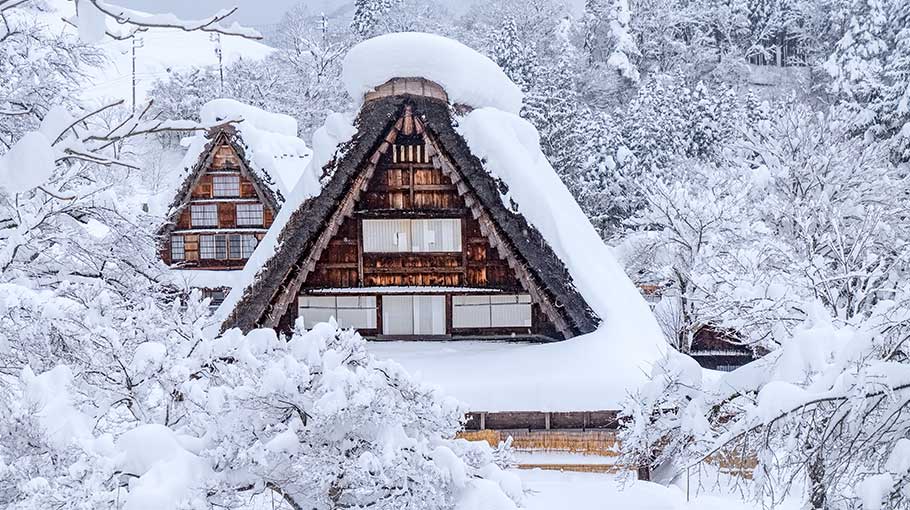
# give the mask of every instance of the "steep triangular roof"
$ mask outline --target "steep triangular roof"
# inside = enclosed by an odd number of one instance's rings
[[[569,271],[538,230],[521,215],[510,209],[503,202],[502,195],[507,192],[503,183],[494,178],[472,153],[462,136],[454,130],[453,110],[444,100],[407,94],[379,98],[366,102],[361,110],[356,123],[358,130],[353,139],[341,148],[342,155],[324,168],[327,180],[320,194],[302,202],[291,215],[279,234],[274,253],[259,269],[250,285],[246,287],[222,326],[249,330],[259,326],[275,327],[284,315],[303,281],[333,234],[332,225],[338,225],[338,215],[347,216],[366,185],[377,162],[393,141],[406,110],[411,109],[420,125],[434,163],[450,177],[481,224],[491,244],[502,252],[526,289],[566,337],[594,331],[600,321],[576,289]]]
[[[251,182],[260,200],[273,211],[278,211],[284,201],[284,197],[269,173],[253,168],[248,160],[244,146],[235,128],[229,122],[210,128],[204,135],[208,142],[204,144],[196,157],[195,163],[189,168],[169,207],[167,220],[158,231],[159,237],[164,237],[168,235],[175,229],[181,212],[189,203],[194,188],[210,166],[217,150],[221,146],[227,144],[235,151],[239,158],[241,165],[241,174],[247,177]],[[189,151],[196,151],[192,146]],[[193,157],[188,152],[187,157]]]

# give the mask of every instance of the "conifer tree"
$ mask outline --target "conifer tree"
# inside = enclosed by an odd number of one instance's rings
[[[825,64],[825,69],[832,76],[831,91],[859,111],[882,91],[882,74],[888,47],[886,40],[888,27],[887,14],[883,0],[852,0],[846,7],[846,12],[841,15],[849,20],[844,34],[837,43],[834,51]],[[861,124],[868,124],[869,119],[859,119]]]
[[[511,80],[521,87],[526,92],[530,89],[535,80],[537,72],[537,56],[534,48],[524,44],[519,36],[518,27],[514,19],[510,17],[503,24],[500,30],[493,35],[493,58]]]
[[[382,20],[386,15],[401,0],[355,0],[354,4],[355,10],[351,26],[352,30],[363,38],[367,38],[375,35],[379,32],[378,28]]]

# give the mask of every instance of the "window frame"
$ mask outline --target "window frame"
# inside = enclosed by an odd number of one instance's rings
[[[303,317],[304,327],[311,328],[315,323],[328,321],[329,317],[334,317],[339,326],[346,329],[372,330],[378,328],[378,298],[374,295],[315,295],[301,294],[298,299],[298,317]],[[355,317],[359,312],[368,318],[365,326],[352,325],[351,317]],[[314,319],[308,319],[305,315],[305,310],[316,311],[317,315],[322,315]],[[352,301],[356,301],[357,305],[352,307]],[[323,305],[315,305],[310,303],[321,303]]]
[[[182,261],[186,260],[185,239],[183,235],[171,235],[170,242],[170,255],[172,261]],[[179,247],[179,256],[177,255],[178,251],[178,245]]]
[[[254,227],[261,227],[265,225],[264,216],[264,207],[262,203],[257,202],[255,203],[238,203],[235,208],[236,226]],[[254,222],[248,222],[244,221],[241,219],[249,217],[247,210],[242,213],[242,209],[248,209],[253,207],[258,207],[258,211],[252,215]]]
[[[368,218],[361,220],[361,241],[364,253],[425,253],[430,254],[453,253],[462,253],[464,249],[463,239],[463,218],[450,218],[400,218],[376,219]],[[447,224],[453,226],[451,234],[452,246],[442,249],[435,247],[445,239],[446,230],[442,230],[438,227]],[[380,235],[394,231],[394,239],[384,238]],[[437,226],[432,231],[428,227],[435,222]],[[433,240],[426,240],[429,236]]]
[[[241,234],[228,234],[227,244],[228,260],[243,260],[242,251],[243,240]]]
[[[241,259],[249,259],[252,255],[258,246],[259,242],[259,238],[254,234],[241,234]],[[247,248],[249,251],[247,252]]]
[[[516,328],[528,328],[533,327],[533,302],[528,294],[496,294],[468,295],[453,295],[451,311],[453,329],[493,329]],[[515,313],[515,307],[519,307],[522,314],[522,322],[507,322],[509,312]],[[469,311],[476,315],[460,315]],[[474,322],[467,323],[468,319]]]
[[[214,235],[199,235],[199,260],[217,260],[215,257],[216,252],[215,247]]]
[[[215,255],[214,260],[229,260],[228,257],[229,250],[228,249],[228,235],[224,234],[214,234],[214,245]]]
[[[212,175],[212,196],[215,198],[237,198],[241,196],[241,192],[240,173],[230,173],[228,174],[216,174]],[[225,179],[230,179],[230,182],[226,186]],[[220,189],[222,193],[218,193]],[[236,183],[236,189],[234,186]]]
[[[219,223],[218,204],[213,204],[206,203],[202,204],[190,204],[190,223],[193,228],[202,227],[218,227]],[[212,220],[213,222],[208,222],[208,220]]]

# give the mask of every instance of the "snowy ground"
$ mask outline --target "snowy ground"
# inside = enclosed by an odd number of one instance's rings
[[[613,350],[614,342],[599,330],[594,333],[555,343],[536,344],[484,341],[417,341],[369,342],[368,350],[381,359],[390,359],[402,365],[412,376],[439,387],[444,393],[461,401],[473,411],[565,411],[617,409],[632,389],[643,383],[651,367],[626,361]]]
[[[516,470],[524,485],[525,492],[524,509],[529,510],[757,510],[762,507],[757,503],[746,502],[738,495],[730,493],[696,493],[695,489],[690,489],[690,496],[687,501],[685,489],[673,486],[667,487],[655,483],[634,481],[627,482],[615,475],[603,474],[534,470]],[[284,510],[288,507],[276,499],[272,502],[271,495],[259,496],[249,510]],[[789,504],[778,508],[782,510],[796,510],[799,505]]]
[[[608,509],[641,510],[673,509],[726,510],[750,509],[755,507],[743,503],[732,496],[722,497],[698,497],[687,503],[685,492],[675,487],[665,487],[654,483],[640,482],[632,482],[625,486],[616,475],[536,470],[519,470],[518,474],[524,483],[527,494],[525,503],[527,510],[604,510]]]

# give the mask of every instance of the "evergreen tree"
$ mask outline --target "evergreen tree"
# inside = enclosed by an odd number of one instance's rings
[[[634,62],[641,54],[634,39],[631,34],[631,11],[628,0],[587,0],[585,5],[584,28],[584,47],[591,62],[602,62],[614,69],[623,77],[633,83],[638,83],[640,76],[638,69]]]
[[[825,69],[832,76],[831,91],[859,111],[881,92],[884,63],[888,49],[887,39],[888,21],[883,0],[852,0],[842,15],[849,20],[845,31],[825,65]],[[872,121],[866,116],[857,119],[859,125],[867,125]]]
[[[351,26],[353,31],[362,37],[367,38],[376,35],[380,33],[379,26],[382,20],[386,15],[401,0],[355,0],[354,4],[355,10]]]
[[[889,17],[896,32],[891,54],[887,61],[885,70],[886,86],[884,93],[884,104],[880,109],[883,113],[886,131],[889,135],[893,135],[893,150],[897,158],[901,161],[910,161],[910,127],[904,127],[910,125],[910,4],[902,2],[896,2]]]
[[[541,148],[561,178],[572,189],[580,163],[579,159],[582,140],[577,129],[579,101],[572,78],[573,77],[571,59],[566,53],[562,53],[550,72],[540,78],[538,83],[526,96],[522,115],[538,128],[541,138]]]
[[[537,55],[533,48],[524,43],[519,35],[517,23],[510,16],[503,24],[500,30],[494,34],[492,51],[494,60],[500,66],[510,79],[527,92],[535,81],[537,70]]]

